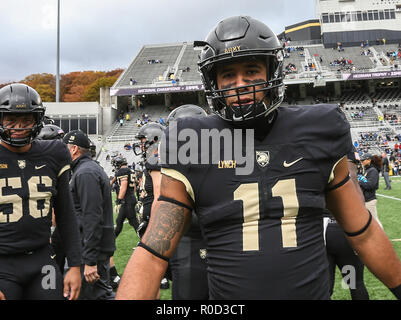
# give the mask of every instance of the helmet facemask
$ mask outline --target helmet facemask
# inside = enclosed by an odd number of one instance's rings
[[[4,111],[0,110],[0,134],[1,140],[10,145],[14,147],[22,147],[32,143],[33,139],[38,135],[43,125],[44,109],[37,110],[26,112],[14,112]],[[33,114],[34,118],[34,125],[30,128],[24,128],[4,127],[3,122],[4,124],[4,116],[8,114],[18,115]],[[19,138],[13,138],[10,134],[10,130],[17,131],[28,131],[27,137]]]

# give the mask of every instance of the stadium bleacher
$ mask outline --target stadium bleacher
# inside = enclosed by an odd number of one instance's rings
[[[127,86],[131,85],[130,80],[136,81],[135,85],[147,85],[147,84],[159,81],[166,81],[169,70],[173,67],[176,62],[177,58],[181,51],[183,44],[177,45],[166,45],[144,46],[126,71],[122,75],[118,81],[119,86]]]
[[[307,49],[311,56],[322,58],[321,65],[331,70],[337,70],[341,67],[337,66],[333,66],[332,64],[334,61],[342,59],[351,60],[352,62],[351,68],[355,65],[355,69],[361,71],[368,70],[374,68],[374,64],[371,59],[367,56],[360,53],[361,49],[357,47],[348,47],[343,49],[343,51],[339,51],[334,49],[326,48],[322,46],[312,46]]]
[[[349,75],[355,73],[391,71],[395,69],[399,58],[390,63],[391,58],[388,53],[398,52],[399,48],[397,44],[345,47],[341,50],[330,48],[326,48],[321,44],[303,44],[299,46],[289,44],[285,47],[286,55],[284,61],[284,69],[288,66],[295,66],[295,71],[292,67],[286,69],[286,80],[288,84],[303,82],[316,83],[321,80],[325,87],[326,81],[344,81],[343,74]],[[198,70],[198,61],[199,51],[194,47],[192,42],[179,43],[154,45],[144,45],[133,61],[116,82],[113,87],[119,88],[136,87],[140,88],[170,85],[173,79],[182,84],[202,84]],[[401,118],[401,91],[399,85],[393,88],[376,88],[374,94],[369,94],[364,90],[360,90],[353,88],[349,91],[342,90],[341,95],[334,103],[342,104],[344,112],[351,125],[351,128],[362,132],[368,128],[379,131],[388,130],[394,134],[401,128],[397,127],[399,121],[389,121],[383,116],[387,113],[395,114],[397,118]],[[154,106],[147,106],[145,110],[131,113],[131,122],[125,122],[121,128],[117,122],[105,140],[106,149],[111,150],[118,145],[122,146],[126,142],[132,142],[139,129],[136,125],[136,120],[146,113],[152,121],[157,121],[161,117],[167,117],[169,111],[165,106],[158,105]],[[309,104],[317,97],[312,95],[296,100],[298,104]],[[332,63],[337,60],[345,60],[352,63],[341,66]]]
[[[193,44],[188,44],[185,49],[185,51],[182,58],[179,63],[178,68],[179,71],[182,71],[177,74],[180,81],[185,82],[198,81],[199,79],[198,66],[197,64],[198,60],[198,55],[194,49]]]

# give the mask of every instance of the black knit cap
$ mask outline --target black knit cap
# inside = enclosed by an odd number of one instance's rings
[[[76,145],[83,148],[88,149],[90,148],[90,141],[88,137],[85,133],[80,130],[74,130],[69,132],[64,136],[63,141],[65,144],[69,144]]]

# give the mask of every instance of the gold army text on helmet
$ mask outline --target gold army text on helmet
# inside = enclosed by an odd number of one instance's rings
[[[270,28],[263,23],[248,16],[235,16],[223,20],[212,30],[204,41],[194,41],[194,47],[202,46],[198,64],[205,90],[211,109],[225,120],[234,124],[249,123],[268,115],[281,104],[284,96],[283,69],[283,46]],[[216,81],[216,66],[220,64],[234,63],[245,59],[261,59],[266,62],[267,72],[267,77],[266,81],[255,83],[249,85],[219,90]],[[243,94],[254,94],[254,104],[241,105],[240,100]],[[225,98],[237,96],[239,106],[232,107],[226,104]],[[256,102],[256,92],[264,91],[264,98]],[[228,95],[229,90],[236,93]]]
[[[24,84],[17,83],[8,85],[0,89],[0,138],[6,143],[13,146],[18,147],[24,146],[32,142],[32,141],[39,133],[43,125],[43,121],[45,112],[45,108],[39,95],[36,90]],[[27,137],[15,139],[9,135],[9,128],[5,128],[3,125],[3,121],[5,114],[33,114],[35,119],[35,123],[33,127],[29,128],[30,132]],[[27,130],[27,128],[11,128],[14,130],[20,131]]]

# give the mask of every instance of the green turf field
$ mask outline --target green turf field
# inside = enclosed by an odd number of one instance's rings
[[[392,179],[392,190],[384,190],[384,181],[381,177],[379,190],[377,190],[378,206],[378,211],[379,217],[388,236],[392,240],[397,240],[392,242],[399,257],[401,258],[401,178],[396,177]],[[132,249],[136,246],[138,239],[132,227],[126,222],[123,229],[116,242],[117,249],[114,258],[119,274],[121,275],[132,253]],[[365,283],[371,300],[393,300],[395,299],[391,292],[365,268]],[[334,300],[350,300],[350,294],[348,289],[343,289],[341,283],[341,276],[337,267],[336,279],[334,291],[332,298]],[[161,299],[166,300],[171,299],[171,284],[169,290],[161,290]]]

